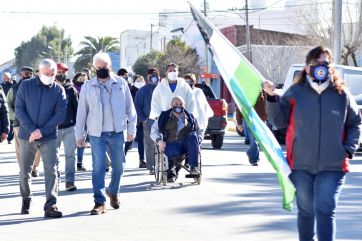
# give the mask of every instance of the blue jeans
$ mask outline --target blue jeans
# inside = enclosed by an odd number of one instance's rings
[[[316,222],[317,235],[319,241],[334,241],[336,232],[336,208],[340,192],[345,181],[345,173],[336,171],[324,171],[317,174],[313,174],[307,171],[301,170],[294,170],[290,176],[291,180],[296,188],[298,213],[297,226],[298,224],[299,238],[300,241],[313,241],[315,233],[315,220]]]
[[[85,148],[83,147],[77,147],[77,165],[80,166],[82,165],[83,161],[84,152]]]
[[[60,147],[62,142],[63,142],[65,157],[65,181],[68,182],[74,182],[75,180],[75,151],[77,147],[76,145],[75,132],[74,126],[58,130],[57,144],[58,150]],[[58,160],[60,155],[59,150],[58,152]]]
[[[111,162],[112,171],[111,176],[111,180],[108,189],[110,193],[114,195],[118,194],[119,190],[121,177],[123,173],[123,167],[125,159],[123,148],[124,142],[124,137],[123,132],[118,133],[110,132],[103,132],[100,137],[89,136],[89,140],[91,145],[92,153],[92,162],[93,166],[92,177],[92,181],[94,197],[94,202],[98,204],[103,204],[106,202],[105,193],[105,184],[106,162],[106,151],[108,148]]]
[[[244,119],[242,121],[242,125],[244,132],[245,137],[245,141],[249,140],[250,142],[250,133],[247,125]]]
[[[172,159],[172,157],[176,157],[182,155],[186,153],[187,154],[187,158],[188,164],[192,167],[197,167],[198,165],[199,151],[199,145],[198,138],[196,134],[189,134],[185,139],[177,141],[169,142],[166,143],[166,146],[165,153],[169,159]],[[171,164],[168,166],[173,167],[172,163],[168,163]]]
[[[247,125],[245,125],[247,130],[250,142],[250,145],[248,151],[247,149],[247,154],[251,162],[258,162],[259,160],[259,146],[255,139],[254,139],[253,135],[248,128]]]

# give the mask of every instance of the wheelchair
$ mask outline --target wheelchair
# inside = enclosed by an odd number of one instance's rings
[[[191,174],[187,162],[187,154],[179,155],[180,156],[171,157],[171,159],[169,162],[169,157],[165,153],[160,151],[156,143],[154,151],[155,157],[155,161],[154,170],[156,183],[165,186],[167,185],[168,173],[169,167],[169,163],[171,163],[172,167],[178,176],[178,172],[183,168],[188,174],[185,175],[185,178],[190,178],[194,179],[194,184],[200,185],[202,177],[201,162],[201,145],[199,145],[199,149],[198,166],[201,174]]]

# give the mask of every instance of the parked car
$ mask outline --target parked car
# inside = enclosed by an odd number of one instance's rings
[[[206,97],[208,102],[214,113],[214,116],[209,119],[208,126],[205,133],[205,139],[211,139],[212,148],[219,149],[222,147],[226,128],[227,124],[227,112],[228,106],[225,100],[216,98],[215,94],[210,87],[206,84],[196,84],[195,87],[202,89]]]

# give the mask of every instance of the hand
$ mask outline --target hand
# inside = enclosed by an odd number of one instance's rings
[[[263,90],[270,96],[274,96],[276,95],[275,91],[275,87],[273,83],[271,81],[267,80],[265,82],[264,80],[263,86]]]
[[[237,128],[241,133],[243,130],[243,126],[242,125],[238,125]]]
[[[86,146],[85,140],[83,139],[79,140],[77,140],[76,143],[77,147],[81,148],[85,148]]]
[[[129,135],[128,133],[127,138],[127,142],[132,142],[134,138],[134,136],[133,135]]]
[[[1,137],[1,141],[5,141],[7,139],[8,135],[7,133],[2,133]]]
[[[39,129],[36,129],[35,131],[31,133],[31,136],[33,140],[37,140],[42,138],[42,135]]]
[[[164,141],[160,140],[161,141],[158,141],[157,145],[158,145],[160,152],[164,152],[164,151],[166,147],[166,143]]]

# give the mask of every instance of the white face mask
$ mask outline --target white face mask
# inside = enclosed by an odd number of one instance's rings
[[[178,72],[168,72],[167,74],[167,78],[170,80],[177,80],[178,76]]]
[[[145,84],[146,83],[142,82],[136,81],[138,82],[134,82],[134,86],[138,89],[142,88]]]
[[[43,74],[42,75],[41,73],[39,77],[41,81],[44,85],[50,85],[54,82],[55,78],[55,76],[52,76],[50,77]]]

